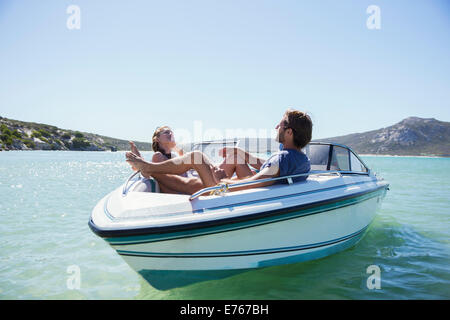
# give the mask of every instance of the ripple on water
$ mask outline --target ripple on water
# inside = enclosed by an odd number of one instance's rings
[[[94,235],[87,226],[88,216],[98,200],[121,184],[131,173],[122,153],[68,152],[12,152],[0,154],[0,215],[3,221],[0,225],[0,298],[21,299],[449,299],[450,202],[446,194],[450,194],[448,160],[377,157],[364,158],[370,167],[374,167],[392,184],[381,210],[362,240],[351,249],[319,260],[249,271],[222,279],[197,283],[165,291],[156,290],[131,269],[105,242]],[[366,268],[377,264],[381,270],[381,290],[368,290],[366,283],[368,276]],[[78,266],[81,273],[81,290],[71,290],[67,288],[68,266]],[[419,183],[422,188],[412,188]],[[144,153],[148,158],[152,153]]]

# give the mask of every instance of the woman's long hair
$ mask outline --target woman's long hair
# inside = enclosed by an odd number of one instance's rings
[[[157,139],[159,137],[160,133],[166,130],[171,130],[171,128],[167,126],[157,127],[153,135],[152,140],[152,148],[154,152],[160,152],[165,155],[169,158],[171,158],[170,154],[166,154],[164,150],[160,147],[158,142]]]

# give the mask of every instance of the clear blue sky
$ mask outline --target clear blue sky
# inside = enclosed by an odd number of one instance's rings
[[[0,115],[7,118],[51,124],[63,128],[95,133],[125,139],[148,141],[157,125],[167,124],[175,128],[192,129],[194,120],[203,120],[203,129],[271,129],[276,125],[287,107],[309,111],[314,121],[313,138],[317,139],[377,129],[391,125],[409,116],[431,117],[450,122],[450,3],[445,0],[359,0],[326,1],[274,0],[136,1],[70,0],[22,1],[0,0]],[[368,5],[378,5],[381,10],[381,30],[369,30],[366,26]],[[69,30],[66,26],[68,5],[78,5],[81,11],[81,30]]]

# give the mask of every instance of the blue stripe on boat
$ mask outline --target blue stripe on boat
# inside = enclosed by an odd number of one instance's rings
[[[383,188],[362,195],[354,198],[334,202],[329,204],[321,205],[311,208],[295,211],[281,215],[265,217],[257,219],[226,224],[217,226],[207,227],[184,231],[172,232],[161,234],[158,233],[133,236],[129,236],[109,238],[104,238],[111,245],[126,245],[168,240],[198,236],[235,230],[252,227],[265,224],[291,219],[297,218],[310,215],[328,211],[355,204],[378,196],[385,189]]]
[[[121,255],[128,256],[132,256],[160,258],[203,258],[220,257],[241,256],[256,255],[281,253],[286,252],[306,250],[328,246],[342,242],[357,237],[363,233],[367,228],[367,226],[360,230],[349,235],[328,241],[304,245],[286,247],[265,249],[244,251],[222,252],[185,253],[168,253],[146,252],[119,250],[116,251]]]

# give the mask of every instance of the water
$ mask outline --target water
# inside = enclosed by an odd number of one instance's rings
[[[202,282],[166,291],[156,290],[131,269],[106,243],[91,232],[87,224],[90,213],[98,200],[124,182],[131,172],[124,160],[124,153],[44,151],[22,152],[0,152],[0,299],[450,299],[450,293],[450,159],[432,158],[364,156],[364,162],[392,184],[381,210],[363,239],[353,248],[319,260],[250,271],[219,280]],[[378,265],[381,271],[381,289],[369,290],[366,285],[368,276],[367,269],[370,265]],[[80,283],[73,282],[73,270],[79,271]],[[142,153],[149,159],[150,153]]]

